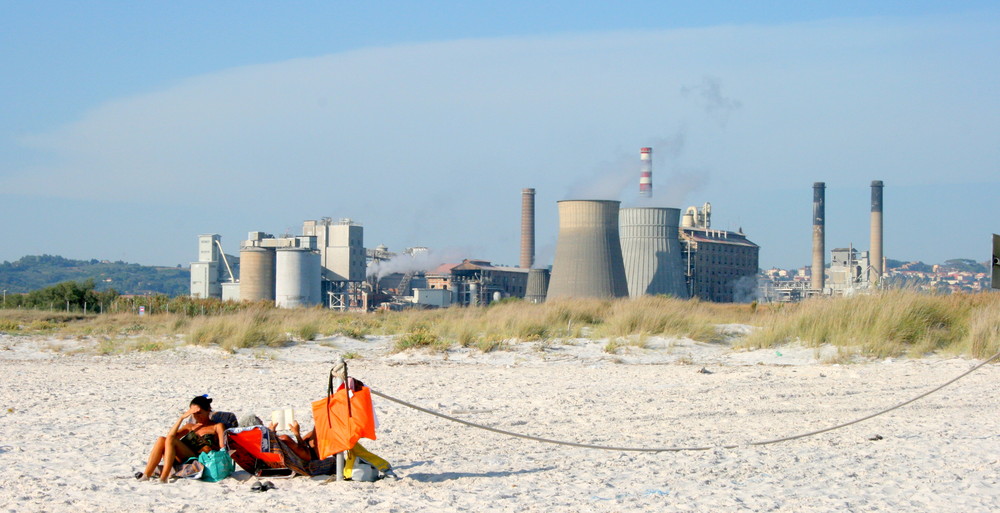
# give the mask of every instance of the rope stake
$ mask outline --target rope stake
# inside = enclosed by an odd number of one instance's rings
[[[775,439],[717,446],[683,447],[662,447],[656,448],[634,447],[621,447],[579,443],[549,439],[504,430],[471,422],[437,412],[393,397],[372,389],[369,391],[374,395],[424,413],[471,427],[509,436],[545,443],[590,449],[623,452],[644,452],[651,453],[697,451],[705,451],[718,448],[725,449],[732,449],[744,446],[762,446],[784,442],[817,435],[863,422],[905,406],[939,391],[944,388],[976,371],[982,367],[1000,358],[1000,351],[993,356],[954,378],[935,388],[906,401],[872,414],[854,420],[829,427],[809,432]]]

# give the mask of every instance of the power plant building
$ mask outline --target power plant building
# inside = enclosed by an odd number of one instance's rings
[[[683,217],[680,236],[685,247],[684,264],[687,270],[690,296],[715,302],[734,302],[737,298],[737,288],[741,280],[755,279],[759,265],[759,246],[747,239],[741,230],[737,232],[711,229],[711,206],[707,202],[703,208],[689,207]]]
[[[448,290],[452,293],[451,303],[466,306],[474,306],[487,305],[498,299],[510,297],[524,298],[527,290],[529,269],[511,267],[493,266],[489,261],[466,259],[460,264],[444,264],[433,270],[426,273],[427,286],[431,289]]]
[[[216,234],[204,234],[198,236],[198,261],[190,263],[190,296],[197,298],[223,298],[223,282],[219,279],[224,279],[228,282],[235,282],[231,264],[236,265],[240,260],[230,255],[225,255],[221,246],[221,237]]]

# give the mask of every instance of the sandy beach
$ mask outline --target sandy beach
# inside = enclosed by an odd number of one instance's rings
[[[87,351],[96,341],[0,336],[0,368],[4,377],[0,395],[0,511],[315,511],[342,509],[388,512],[423,511],[1000,511],[1000,398],[996,393],[1000,366],[990,365],[927,398],[863,423],[807,438],[760,447],[747,444],[828,427],[873,413],[925,392],[973,367],[978,361],[956,358],[897,359],[831,364],[835,350],[795,347],[739,352],[724,345],[652,338],[646,348],[629,347],[614,355],[602,351],[607,341],[579,339],[559,344],[518,343],[508,351],[390,352],[391,339],[374,337],[361,342],[341,337],[232,354],[217,349],[182,345],[168,351],[99,356]],[[324,396],[330,363],[344,353],[353,353],[349,371],[377,391],[466,420],[524,434],[581,443],[650,448],[709,446],[710,450],[654,453],[603,451],[537,443],[462,426],[376,398],[375,406],[381,422],[377,440],[365,445],[391,462],[401,479],[323,484],[324,478],[275,479],[276,490],[252,494],[253,478],[242,471],[219,483],[182,480],[167,484],[137,481],[130,476],[143,465],[153,438],[164,433],[192,396],[209,392],[218,410],[267,414],[274,409],[291,406],[310,428],[309,402]]]

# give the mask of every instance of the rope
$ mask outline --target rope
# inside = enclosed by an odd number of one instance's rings
[[[928,396],[965,377],[1000,357],[1000,351],[993,356],[954,378],[935,388],[906,401],[872,414],[848,422],[809,432],[785,437],[742,444],[731,444],[719,446],[673,447],[646,448],[642,447],[623,447],[587,444],[556,440],[517,433],[471,422],[430,410],[371,389],[372,394],[418,411],[471,427],[509,436],[545,443],[590,449],[624,452],[646,452],[650,453],[696,451],[705,451],[718,448],[727,449],[734,449],[745,445],[750,446],[763,446],[803,438],[820,434],[853,425],[893,411]]]

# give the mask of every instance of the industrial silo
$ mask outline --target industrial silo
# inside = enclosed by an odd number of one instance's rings
[[[678,232],[678,225],[680,210],[675,208],[627,208],[620,211],[620,228],[621,246],[629,294],[633,297],[645,295],[663,294],[683,298],[688,297],[684,276],[684,269]]]
[[[558,202],[559,216],[559,231],[555,258],[553,264],[547,298],[552,299],[568,297],[623,297],[628,295],[619,236],[619,202],[608,200],[567,200]]]
[[[241,300],[255,301],[264,300],[273,301],[275,297],[275,261],[276,257],[274,248],[244,247],[240,253],[240,279],[239,296]]]
[[[548,288],[550,275],[548,269],[530,269],[526,286],[525,296],[525,300],[532,303],[541,303],[545,302]]]
[[[276,305],[285,308],[308,307],[315,306],[321,302],[320,294],[321,278],[320,255],[316,252],[301,248],[278,248],[277,253],[276,264],[275,297]]]

